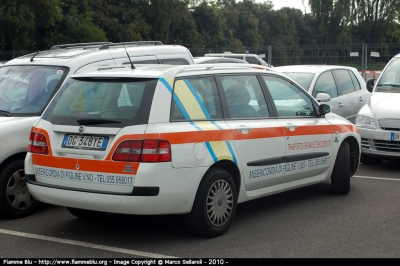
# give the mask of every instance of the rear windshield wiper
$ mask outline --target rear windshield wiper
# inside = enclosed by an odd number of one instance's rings
[[[7,111],[1,110],[0,111],[0,115],[5,116],[9,116],[7,117],[11,116],[11,113]]]
[[[121,121],[114,120],[102,119],[89,119],[85,118],[87,119],[79,119],[76,121],[80,124],[78,125],[93,125],[100,124],[117,123],[121,123]]]

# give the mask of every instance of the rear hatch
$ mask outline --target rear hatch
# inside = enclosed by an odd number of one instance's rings
[[[77,190],[84,190],[115,193],[129,194],[133,188],[135,175],[140,164],[135,158],[140,151],[144,133],[148,122],[151,104],[157,80],[153,78],[146,79],[130,78],[98,78],[72,78],[61,89],[50,104],[30,138],[32,157],[36,181],[47,184]]]

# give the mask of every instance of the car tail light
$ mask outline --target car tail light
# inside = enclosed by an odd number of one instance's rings
[[[112,159],[116,161],[125,161],[138,162],[140,161],[140,157],[142,145],[142,141],[140,140],[126,140],[119,144],[119,145],[113,155]]]
[[[167,162],[171,161],[171,157],[170,146],[169,142],[164,140],[144,140],[143,144],[141,161],[144,162]]]
[[[45,135],[39,133],[33,132],[31,132],[29,140],[28,151],[32,153],[43,154],[47,155],[48,153],[48,149],[47,140],[45,136]]]
[[[171,162],[171,151],[170,142],[163,140],[127,140],[120,143],[117,148],[113,155],[112,159],[115,161],[145,162]]]

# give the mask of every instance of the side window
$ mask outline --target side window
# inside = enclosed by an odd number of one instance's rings
[[[340,89],[342,95],[348,94],[354,92],[355,90],[353,83],[353,82],[350,76],[349,71],[345,70],[334,70],[333,72],[337,78]]]
[[[231,118],[237,118],[270,117],[266,102],[265,98],[258,80],[256,76],[248,76],[242,75],[240,76],[221,76],[220,78],[226,98]]]
[[[247,57],[245,58],[248,63],[251,64],[260,64],[260,62],[254,57]]]
[[[352,71],[349,71],[354,86],[356,91],[359,90],[361,90],[361,87],[359,82],[355,75]]]
[[[314,107],[312,101],[308,95],[304,92],[298,88],[287,81],[279,77],[271,76],[262,76],[266,84],[274,102],[277,110],[280,117],[305,116],[315,116],[315,112]]]
[[[171,59],[159,59],[161,64],[178,65],[189,65],[189,63],[186,59],[180,58],[175,58]]]
[[[327,71],[320,75],[316,83],[315,84],[312,94],[315,98],[319,93],[325,93],[329,94],[332,98],[338,97],[338,93],[336,83],[332,74],[331,71]]]
[[[173,94],[171,114],[171,120],[203,120],[222,119],[222,111],[220,99],[215,80],[213,76],[211,77],[201,77],[181,79],[175,81]]]

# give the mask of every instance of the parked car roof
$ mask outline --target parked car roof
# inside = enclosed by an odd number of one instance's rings
[[[194,63],[197,64],[216,63],[243,63],[248,64],[248,62],[244,60],[232,58],[216,57],[194,57]]]

